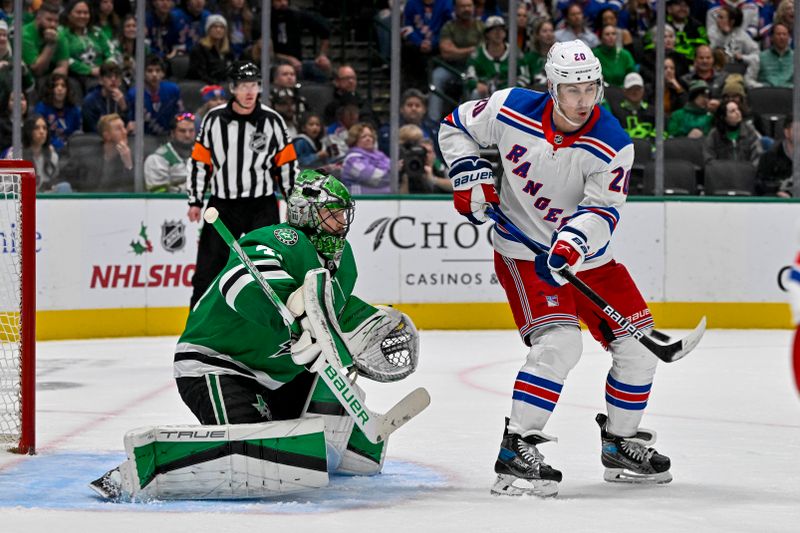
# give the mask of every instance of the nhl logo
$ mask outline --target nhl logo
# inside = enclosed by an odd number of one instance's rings
[[[256,152],[264,152],[267,147],[267,137],[265,133],[259,132],[254,132],[251,136],[249,143],[249,148]]]
[[[563,143],[563,136],[559,134],[556,134],[554,138],[554,140],[555,144],[559,145]]]
[[[172,221],[165,221],[162,226],[161,239],[161,243],[165,250],[171,253],[174,253],[183,249],[186,243],[185,232],[185,226],[183,222],[178,220]]]

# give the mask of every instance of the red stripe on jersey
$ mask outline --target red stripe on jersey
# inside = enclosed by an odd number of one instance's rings
[[[545,389],[519,380],[516,380],[514,387],[515,390],[521,391],[555,403],[558,401],[560,394],[556,392]]]
[[[589,137],[581,137],[576,141],[579,142],[590,144],[598,148],[606,153],[611,157],[615,157],[616,153],[605,145]]]
[[[646,402],[649,396],[649,391],[644,393],[634,393],[624,392],[617,389],[613,387],[608,383],[606,385],[606,392],[614,398],[628,402]]]

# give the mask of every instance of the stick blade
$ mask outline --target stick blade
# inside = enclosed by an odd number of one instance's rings
[[[430,396],[427,390],[423,387],[419,387],[407,395],[386,413],[383,417],[380,434],[378,437],[381,441],[385,440],[389,435],[427,408],[430,403]]]
[[[676,348],[667,358],[661,358],[667,362],[674,362],[684,357],[696,347],[704,335],[706,328],[706,318],[704,315],[698,325],[689,335],[672,345]]]

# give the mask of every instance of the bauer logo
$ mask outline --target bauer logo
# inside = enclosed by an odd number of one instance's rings
[[[390,246],[401,249],[435,249],[439,250],[454,249],[469,249],[486,246],[488,250],[491,246],[491,225],[487,224],[481,227],[476,226],[466,221],[458,223],[443,221],[418,221],[416,217],[404,216],[397,217],[381,217],[370,223],[363,234],[368,235],[373,234],[373,251],[378,250],[385,241]]]
[[[182,221],[176,220],[166,221],[162,224],[161,231],[161,243],[163,247],[167,252],[174,253],[183,249],[186,244],[185,231],[185,225]]]

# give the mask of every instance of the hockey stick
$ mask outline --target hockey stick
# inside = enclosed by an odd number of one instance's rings
[[[662,333],[654,331],[652,335],[648,335],[630,322],[573,273],[566,268],[558,272],[582,294],[598,307],[602,312],[626,331],[661,360],[667,362],[673,362],[684,357],[696,347],[705,332],[706,320],[704,316],[697,327],[685,338],[671,343],[669,337]],[[489,204],[486,209],[486,215],[500,225],[520,242],[536,254],[540,255],[548,252],[522,232],[503,212]]]
[[[425,409],[430,404],[430,397],[426,389],[421,387],[414,390],[397,403],[385,414],[375,413],[367,408],[363,393],[355,388],[343,372],[326,360],[326,364],[318,374],[368,439],[375,444],[383,441],[393,432]],[[284,322],[291,330],[293,334],[299,335],[301,332],[299,323],[258,270],[219,217],[218,211],[210,206],[204,213],[204,220],[212,225],[226,243],[234,252],[280,314]]]

